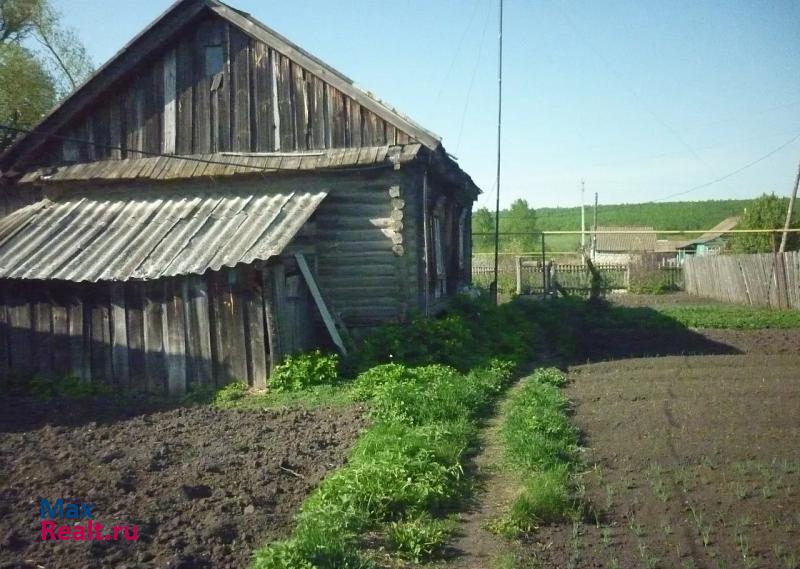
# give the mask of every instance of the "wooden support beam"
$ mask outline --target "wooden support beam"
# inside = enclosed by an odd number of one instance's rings
[[[333,316],[329,310],[320,290],[315,280],[303,253],[296,253],[295,258],[322,317],[324,323],[334,343],[343,355],[347,355],[347,351]]]

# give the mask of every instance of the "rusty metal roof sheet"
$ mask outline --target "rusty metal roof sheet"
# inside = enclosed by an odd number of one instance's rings
[[[42,200],[0,219],[0,278],[79,281],[103,281],[150,280],[163,277],[204,272],[270,258],[281,253],[327,195],[327,191],[307,191],[300,187],[295,191],[270,191],[267,183],[257,180],[221,186],[198,181],[165,190],[156,186],[123,186],[70,192],[59,198]]]
[[[169,180],[196,178],[213,178],[282,172],[313,171],[344,168],[366,168],[409,163],[416,159],[421,147],[418,143],[402,145],[355,148],[340,148],[300,153],[222,153],[186,156],[171,156],[141,157],[119,160],[109,160],[35,169],[28,172],[19,180],[19,184],[97,181]]]
[[[652,227],[646,226],[628,226],[610,227],[597,227],[598,232],[596,247],[596,251],[619,252],[648,252],[655,251],[657,239]],[[628,233],[600,233],[604,231],[609,231],[630,232]]]

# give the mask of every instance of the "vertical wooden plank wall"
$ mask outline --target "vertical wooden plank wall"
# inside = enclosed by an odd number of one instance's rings
[[[108,385],[119,391],[146,391],[158,394],[181,395],[196,385],[222,385],[236,379],[262,389],[267,385],[269,354],[261,273],[249,266],[204,276],[181,277],[143,283],[22,283],[0,280],[0,382],[37,376],[59,379],[70,375]]]
[[[692,294],[733,303],[767,307],[800,309],[800,252],[788,252],[781,254],[770,253],[743,255],[720,255],[688,258],[683,265],[686,291]]]
[[[411,138],[289,58],[216,17],[210,17],[188,27],[158,54],[148,59],[106,97],[101,99],[90,114],[67,126],[61,134],[93,141],[99,145],[77,145],[73,142],[53,142],[50,154],[65,162],[141,157],[140,152],[191,154],[232,151],[251,152],[316,150],[324,148],[374,146],[408,143]],[[208,48],[222,48],[224,65],[217,75],[210,75]]]

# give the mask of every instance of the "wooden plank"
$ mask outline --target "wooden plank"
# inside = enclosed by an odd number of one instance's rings
[[[267,266],[262,270],[262,295],[263,301],[265,326],[269,356],[269,373],[271,374],[275,368],[283,359],[283,351],[280,333],[280,315],[277,310],[276,306],[275,287],[275,275],[274,271],[271,267]]]
[[[331,147],[336,148],[342,148],[346,146],[346,130],[345,126],[346,116],[344,97],[340,91],[330,88],[329,95],[331,101],[330,110],[331,113],[330,118],[332,131],[331,140]]]
[[[201,155],[212,152],[211,123],[211,79],[206,73],[206,48],[212,27],[211,21],[207,20],[199,24],[196,30],[194,38],[193,101],[193,138],[192,151]]]
[[[111,101],[109,109],[109,145],[110,145],[108,157],[115,160],[119,160],[123,158],[123,153],[122,148],[125,144],[124,131],[125,133],[124,124],[125,117],[124,106],[124,97],[116,94]]]
[[[162,122],[161,151],[166,154],[174,154],[176,150],[177,122],[177,78],[176,51],[174,48],[167,51],[163,60],[163,76],[162,80],[163,90],[163,118]]]
[[[184,279],[184,295],[186,323],[188,367],[187,373],[191,378],[192,385],[213,385],[214,381],[211,342],[211,330],[208,288],[204,277],[192,276]]]
[[[292,82],[292,107],[294,111],[294,120],[296,127],[296,149],[302,151],[309,148],[311,134],[309,126],[308,95],[307,86],[303,68],[294,63],[291,64]]]
[[[144,114],[145,110],[144,91],[143,86],[139,80],[135,80],[128,89],[126,101],[126,123],[127,127],[126,136],[126,155],[131,158],[141,158],[142,156],[139,151],[143,150],[144,132]]]
[[[68,317],[69,351],[71,374],[87,381],[91,379],[91,369],[90,352],[86,349],[88,342],[88,335],[84,332],[88,332],[88,325],[84,321],[84,304],[77,288],[71,288],[69,292]]]
[[[162,307],[162,334],[164,342],[164,350],[166,366],[167,390],[169,395],[175,396],[185,394],[187,387],[187,369],[184,303],[181,294],[180,283],[175,279],[168,279],[163,283],[164,293]]]
[[[92,160],[105,160],[110,154],[109,147],[110,135],[109,120],[110,110],[108,105],[102,105],[96,109],[91,117],[92,141],[96,143],[90,153]]]
[[[32,299],[32,325],[33,333],[32,337],[33,359],[35,373],[39,374],[44,377],[53,377],[53,361],[52,356],[53,350],[52,333],[51,306],[45,291],[45,285],[39,284],[26,283]]]
[[[307,74],[306,79],[309,105],[308,114],[311,133],[309,149],[321,149],[325,148],[324,102],[323,87],[323,83],[321,79],[311,74]]]
[[[284,152],[289,152],[296,149],[297,134],[294,111],[292,106],[293,102],[293,95],[291,67],[291,63],[289,59],[282,55],[278,55],[277,94],[277,106],[279,111],[280,143],[280,149]]]
[[[176,141],[175,152],[182,155],[193,154],[193,100],[194,64],[195,55],[193,49],[193,42],[189,37],[184,37],[179,41],[176,51]]]
[[[253,147],[256,152],[269,152],[274,150],[274,130],[272,100],[272,69],[268,47],[261,42],[254,41],[251,48],[252,73],[251,71],[252,83],[251,98],[253,109],[252,123],[253,133]]]
[[[250,38],[235,28],[231,28],[230,35],[231,81],[232,147],[233,152],[251,152],[251,114],[250,87],[251,83],[250,72]]]
[[[123,283],[113,283],[109,285],[110,291],[110,306],[113,373],[116,385],[125,390],[130,389],[130,376],[128,346],[128,336],[125,291]]]
[[[216,123],[216,139],[215,148],[216,152],[224,152],[232,150],[232,141],[231,128],[232,124],[231,77],[230,26],[225,22],[222,28],[223,68],[217,90],[212,90],[215,96],[216,113],[215,119]]]
[[[280,101],[279,80],[280,71],[279,66],[279,54],[273,50],[269,49],[270,63],[271,89],[271,95],[270,104],[272,109],[273,125],[272,138],[273,144],[273,148],[276,152],[281,150],[281,117],[279,101]]]
[[[103,382],[109,385],[113,384],[112,350],[108,292],[102,285],[94,285],[88,293],[90,314],[91,364],[91,377],[93,381]]]
[[[69,333],[68,324],[68,310],[64,298],[63,291],[59,290],[59,294],[53,294],[49,295],[50,300],[52,324],[52,348],[53,374],[57,377],[64,377],[71,374]]]
[[[145,368],[149,392],[162,394],[166,392],[166,366],[164,350],[162,315],[163,289],[161,283],[153,282],[151,283],[143,283],[144,300],[143,305],[143,320],[145,363]]]
[[[347,355],[347,350],[337,328],[336,323],[324,300],[321,292],[312,274],[305,257],[301,252],[294,255],[297,263],[320,313],[324,323],[334,343],[343,355]]]
[[[161,141],[162,135],[162,129],[161,124],[163,112],[163,65],[161,60],[156,60],[144,77],[140,77],[144,91],[144,119],[143,150],[150,153],[160,153],[162,149]]]
[[[265,389],[268,374],[267,353],[267,343],[265,339],[265,324],[263,294],[259,274],[258,276],[248,269],[246,278],[242,284],[242,294],[243,310],[246,324],[245,331],[247,366],[249,384],[258,389]]]
[[[214,375],[218,384],[225,384],[235,380],[242,381],[247,381],[247,368],[244,329],[244,321],[241,300],[238,295],[235,283],[238,276],[235,270],[231,269],[213,276],[213,292],[210,299],[212,310],[212,349],[215,368]]]
[[[7,303],[4,285],[0,285],[0,383],[5,383],[9,378],[8,374],[10,367],[10,324],[8,320]]]
[[[144,300],[144,283],[130,282],[125,284],[126,319],[127,329],[129,375],[130,379],[130,389],[134,391],[147,391],[148,387],[145,357],[144,324],[143,304]]]

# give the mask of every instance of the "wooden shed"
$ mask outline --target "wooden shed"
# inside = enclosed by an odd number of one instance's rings
[[[440,139],[356,85],[351,80],[251,17],[215,0],[179,0],[76,91],[0,157],[0,375],[4,380],[75,375],[122,389],[179,394],[194,385],[219,385],[237,379],[263,387],[270,369],[288,353],[337,342],[342,332],[358,335],[381,323],[403,321],[413,312],[431,313],[470,279],[471,242],[470,211],[479,190],[443,148]]]

